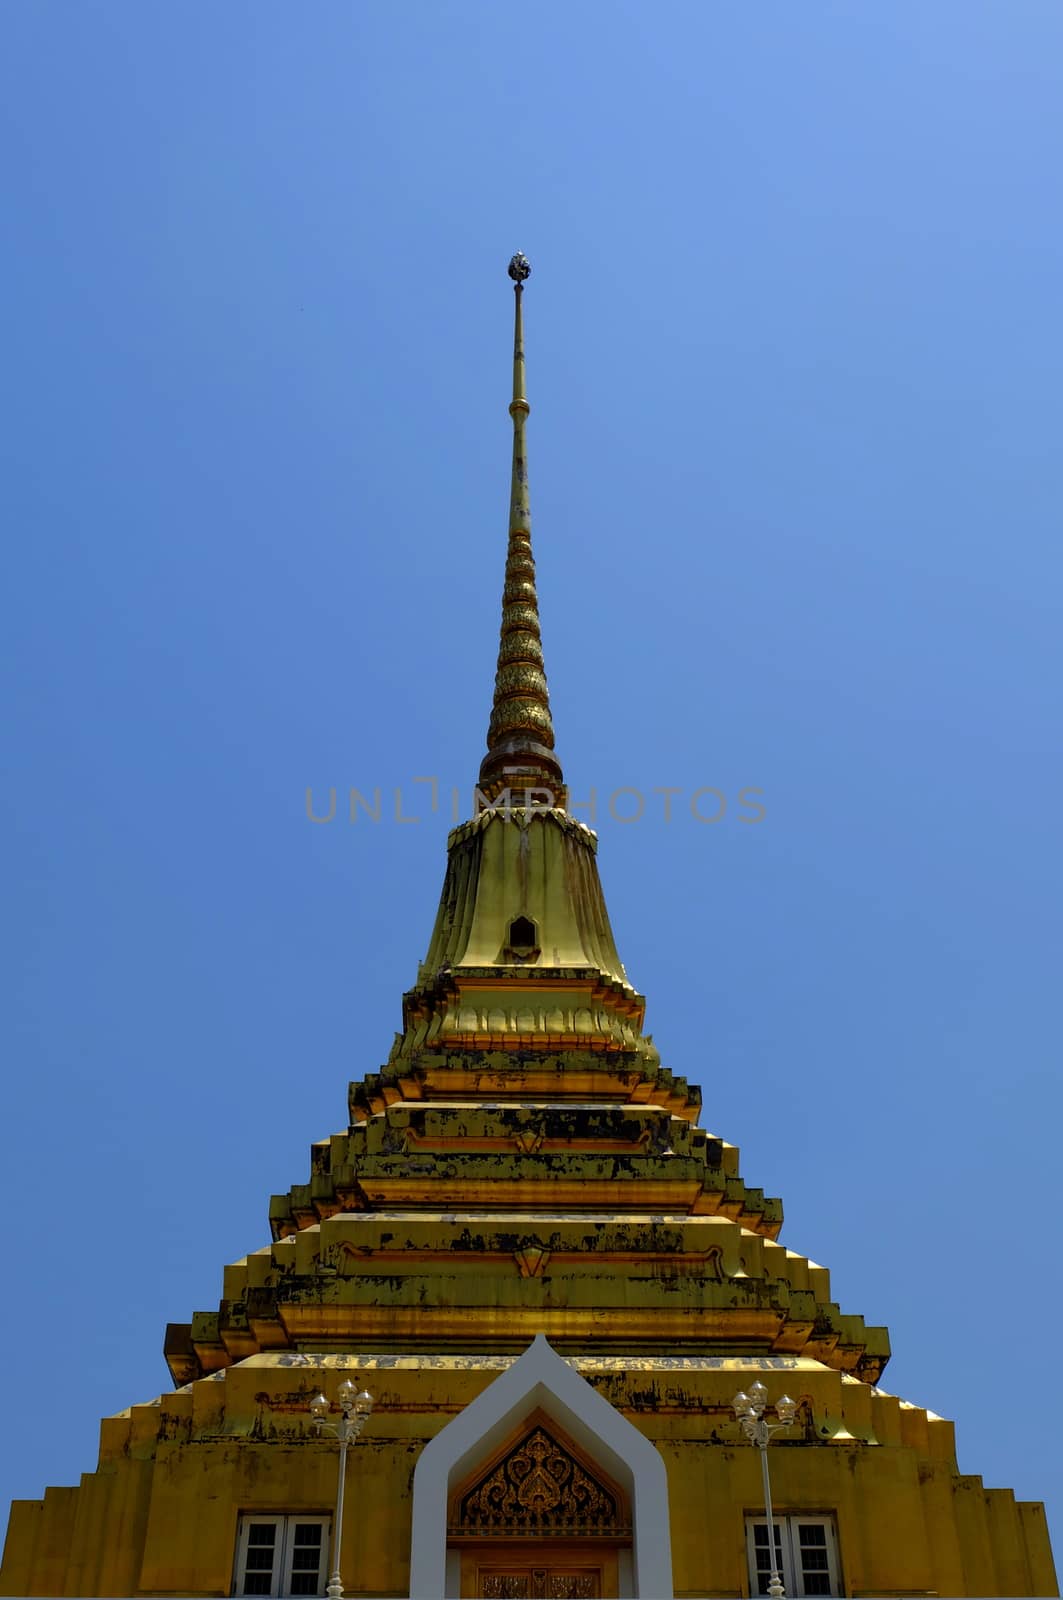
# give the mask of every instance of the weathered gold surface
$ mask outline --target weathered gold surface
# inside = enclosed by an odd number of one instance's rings
[[[335,1492],[336,1450],[313,1433],[308,1403],[319,1390],[334,1401],[344,1376],[373,1392],[377,1405],[348,1465],[349,1517],[340,1558],[348,1594],[408,1594],[412,1470],[424,1446],[541,1334],[658,1449],[667,1467],[676,1595],[734,1597],[748,1593],[743,1519],[763,1505],[759,1458],[734,1420],[731,1396],[758,1376],[798,1400],[796,1427],[771,1449],[776,1509],[830,1512],[836,1520],[846,1594],[1032,1597],[1057,1593],[1043,1510],[958,1472],[951,1424],[876,1387],[889,1357],[888,1334],[834,1303],[827,1269],[778,1243],[782,1205],[742,1179],[737,1148],[697,1126],[701,1091],[662,1064],[616,948],[597,871],[595,835],[559,807],[512,812],[483,811],[452,833],[438,916],[387,1063],[350,1083],[347,1127],[311,1147],[309,1176],[270,1201],[271,1242],[225,1267],[218,1305],[167,1329],[165,1353],[177,1391],[103,1420],[98,1467],[80,1483],[13,1506],[0,1583],[2,1595],[220,1596],[230,1593],[240,1512],[327,1512]],[[605,1534],[625,1532],[628,1517],[603,1474],[530,1415],[501,1455],[476,1463],[454,1528],[466,1593],[617,1593],[618,1565]],[[514,392],[514,499],[505,605],[487,789],[507,787],[509,765],[535,783],[560,783],[541,662],[528,530],[522,335],[518,292]],[[541,1540],[534,1561],[516,1538],[486,1570],[466,1546],[514,1531],[531,1506]],[[592,1562],[570,1534],[600,1548]],[[526,738],[528,704],[540,718]]]
[[[435,925],[415,988],[404,997],[404,1028],[392,1054],[392,1062],[438,1049],[463,1052],[501,1050],[634,1052],[654,1066],[660,1061],[650,1038],[642,1033],[644,1002],[629,983],[616,947],[597,870],[595,834],[557,809],[484,811],[449,835],[447,871]],[[510,930],[518,917],[530,922],[535,932],[534,948],[510,945]]]
[[[320,1511],[332,1504],[336,1453],[312,1434],[307,1404],[318,1388],[333,1400],[345,1376],[378,1397],[371,1422],[350,1459],[348,1493],[359,1514],[348,1523],[342,1556],[348,1592],[383,1595],[407,1593],[411,1466],[421,1448],[510,1363],[506,1356],[383,1352],[376,1355],[305,1353],[262,1355],[102,1422],[99,1468],[76,1488],[49,1491],[44,1500],[15,1502],[3,1574],[4,1594],[223,1595],[230,1590],[236,1508]],[[734,1422],[729,1397],[758,1374],[801,1402],[793,1444],[773,1447],[772,1486],[781,1510],[809,1506],[835,1510],[849,1592],[1050,1596],[1056,1589],[1042,1510],[957,1471],[952,1423],[807,1358],[588,1356],[574,1358],[575,1368],[660,1449],[669,1473],[676,1594],[745,1594],[744,1552],[732,1532],[759,1503],[759,1461]]]

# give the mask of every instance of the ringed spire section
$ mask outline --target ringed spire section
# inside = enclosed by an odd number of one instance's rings
[[[532,546],[525,427],[530,410],[526,393],[522,303],[524,286],[532,268],[520,251],[510,261],[508,269],[515,291],[513,394],[509,409],[514,425],[509,526],[499,650],[492,709],[487,738],[487,753],[480,767],[479,788],[486,801],[494,800],[508,788],[514,804],[521,805],[529,791],[536,791],[530,802],[565,808],[566,797],[561,764],[553,749],[555,742],[544,663]]]

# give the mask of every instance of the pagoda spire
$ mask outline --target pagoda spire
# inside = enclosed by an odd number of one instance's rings
[[[509,262],[508,273],[514,283],[515,301],[513,395],[509,409],[513,422],[512,484],[499,651],[492,712],[487,737],[487,753],[480,767],[479,790],[490,801],[509,788],[515,805],[527,790],[548,790],[558,808],[566,806],[562,765],[554,753],[554,735],[543,656],[534,563],[532,555],[525,426],[530,410],[526,395],[522,305],[524,284],[532,269],[525,256],[518,252]],[[535,800],[545,803],[541,792]]]

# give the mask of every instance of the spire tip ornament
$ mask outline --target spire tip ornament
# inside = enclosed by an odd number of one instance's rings
[[[515,289],[513,392],[509,410],[513,423],[513,451],[508,542],[498,660],[486,755],[480,767],[479,794],[489,803],[508,791],[514,805],[565,809],[567,801],[561,765],[554,751],[554,737],[544,665],[531,538],[531,524],[524,426],[530,411],[526,393],[522,306],[523,287],[532,269],[522,251],[511,257],[507,270]]]
[[[524,254],[519,251],[511,259],[507,267],[508,274],[519,289],[530,275],[531,269],[530,263]]]

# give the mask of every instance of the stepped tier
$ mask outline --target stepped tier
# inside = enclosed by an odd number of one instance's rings
[[[545,1039],[537,1045],[519,1038],[508,1051],[501,1048],[435,1053],[420,1052],[412,1061],[393,1061],[349,1086],[348,1107],[352,1126],[403,1101],[547,1102],[561,1104],[572,1100],[621,1105],[651,1104],[694,1125],[701,1107],[700,1089],[638,1052],[614,1052],[603,1058],[585,1038],[575,1036],[566,1046]]]
[[[800,1353],[874,1383],[889,1357],[888,1335],[831,1302],[828,1271],[776,1243],[782,1207],[741,1182],[736,1148],[654,1105],[401,1102],[313,1148],[313,1180],[272,1201],[274,1243],[226,1269],[220,1308],[167,1329],[166,1356],[176,1382],[184,1382],[270,1348],[520,1350],[540,1331],[563,1351],[741,1351]]]
[[[336,1216],[262,1249],[226,1269],[220,1307],[167,1330],[166,1357],[176,1383],[185,1382],[269,1349],[357,1350],[520,1351],[541,1331],[562,1353],[624,1352],[801,1354],[873,1384],[889,1359],[888,1335],[832,1303],[827,1270],[724,1217],[568,1214],[540,1211],[493,1216],[385,1212]]]
[[[595,1051],[495,1052],[417,1056],[352,1085],[350,1129],[311,1147],[311,1178],[271,1201],[272,1245],[227,1268],[220,1307],[167,1330],[165,1354],[176,1383],[184,1382],[272,1349],[520,1351],[541,1331],[563,1352],[744,1352],[801,1354],[874,1383],[889,1357],[888,1335],[831,1302],[828,1271],[777,1244],[782,1205],[741,1180],[738,1149],[695,1125],[699,1091],[632,1051],[603,1060]]]
[[[659,1103],[643,1104],[642,1091],[653,1092],[653,1083],[621,1071],[606,1075],[605,1088],[640,1097],[620,1106],[598,1100],[398,1101],[312,1148],[310,1181],[272,1199],[269,1218],[275,1239],[341,1212],[385,1206],[427,1206],[433,1209],[533,1208],[541,1204],[588,1209],[659,1210],[729,1216],[756,1231],[776,1238],[782,1223],[781,1203],[744,1184],[737,1171],[738,1151]],[[505,1075],[497,1058],[485,1062],[464,1058],[444,1072],[463,1092],[542,1091],[560,1076],[551,1062],[522,1063]],[[573,1087],[602,1086],[591,1059],[569,1060],[563,1075]],[[661,1098],[690,1111],[686,1082],[667,1077]],[[377,1079],[352,1087],[351,1103],[380,1102],[384,1092]]]
[[[308,1402],[320,1388],[331,1394],[345,1375],[373,1389],[377,1401],[372,1429],[362,1449],[403,1434],[401,1415],[421,1409],[413,1399],[434,1374],[438,1388],[425,1410],[432,1432],[459,1411],[515,1358],[504,1353],[457,1355],[395,1351],[354,1355],[268,1352],[254,1355],[214,1379],[194,1380],[152,1401],[133,1406],[101,1422],[101,1464],[159,1439],[177,1443],[203,1438],[250,1436],[262,1443],[286,1441],[325,1455],[312,1431]],[[740,1356],[599,1355],[568,1356],[571,1365],[624,1414],[643,1417],[651,1431],[657,1419],[688,1414],[698,1423],[695,1437],[745,1453],[745,1443],[730,1400],[737,1385],[746,1386],[757,1376],[784,1380],[799,1406],[794,1431],[774,1446],[777,1457],[804,1444],[894,1446],[912,1449],[923,1459],[956,1468],[954,1424],[806,1355],[763,1359]]]
[[[722,1217],[574,1216],[542,1212],[491,1217],[390,1213],[338,1216],[293,1235],[227,1268],[220,1308],[168,1329],[166,1353],[175,1381],[186,1381],[268,1349],[428,1349],[520,1351],[540,1331],[562,1352],[644,1351],[802,1354],[874,1383],[889,1357],[888,1336],[830,1302],[828,1271]]]

